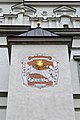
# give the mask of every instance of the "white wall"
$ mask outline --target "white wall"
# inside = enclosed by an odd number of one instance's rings
[[[73,58],[74,55],[80,55],[80,50],[78,49],[73,49],[75,50],[71,50],[71,57],[70,61],[71,69],[71,76],[73,89],[73,93],[76,94],[80,93],[80,84],[78,72],[78,67],[77,60],[76,62]],[[80,41],[77,37],[77,39],[73,39],[72,47],[74,48],[74,47],[78,48],[76,47],[80,47]]]
[[[8,50],[7,48],[0,48],[0,92],[3,91],[3,92],[8,91],[8,87],[9,73],[9,63]],[[6,38],[4,37],[0,37],[0,45],[7,45]]]
[[[62,14],[58,16],[55,14],[57,13],[53,13],[53,9],[54,9],[56,8],[61,6],[57,5],[49,6],[43,5],[45,6],[37,5],[32,5],[31,7],[35,8],[36,10],[35,14],[31,12],[30,13],[32,14],[29,14],[23,10],[18,10],[18,12],[14,12],[14,9],[12,12],[11,6],[16,5],[16,3],[10,3],[6,4],[5,2],[0,4],[0,8],[2,8],[2,12],[0,14],[1,18],[0,16],[0,24],[4,24],[8,25],[6,24],[12,25],[10,24],[17,25],[15,24],[20,25],[30,25],[32,26],[30,27],[34,28],[37,26],[35,25],[36,23],[38,21],[34,20],[33,19],[34,25],[31,25],[31,24],[31,20],[30,22],[29,17],[34,17],[32,18],[36,17],[37,14],[37,17],[43,17],[43,19],[47,19],[42,21],[41,22],[41,27],[45,28],[47,27],[53,28],[57,27],[55,24],[56,24],[56,20],[53,21],[55,22],[51,21],[52,26],[51,24],[51,27],[49,25],[49,20],[48,22],[47,17],[60,17],[61,19],[59,23],[58,27],[63,28],[61,27],[63,27],[63,23],[65,24],[69,24],[70,28],[79,28],[80,26],[80,20],[75,20],[76,24],[76,25],[73,24],[74,20],[70,20],[69,16],[63,17],[60,16],[66,14],[64,13],[60,13]],[[76,16],[80,17],[80,13],[79,10],[80,12],[80,7],[78,6],[70,6],[76,9],[76,13],[74,15],[70,15],[70,17],[78,17]],[[10,14],[15,14],[17,15],[15,19],[15,17],[10,17]],[[43,11],[46,11],[47,13],[47,15],[45,16],[43,15]],[[4,16],[4,14],[7,14],[7,17]],[[19,12],[23,11],[22,12],[22,13]],[[26,13],[27,17],[25,15]],[[11,22],[10,20],[11,18]],[[68,13],[67,14],[68,16]]]
[[[12,48],[12,58],[10,70],[9,89],[8,105],[7,114],[7,120],[18,120],[16,119],[23,120],[27,120],[25,119],[32,120],[42,120],[40,119],[47,120],[53,120],[55,117],[55,120],[64,120],[64,116],[65,116],[65,120],[74,120],[73,100],[72,93],[71,81],[70,74],[70,66],[68,58],[68,52],[67,45],[27,45],[22,45],[16,46],[18,45],[13,45]],[[26,58],[27,56],[36,54],[37,53],[44,53],[49,55],[54,56],[58,59],[59,63],[58,65],[59,67],[59,76],[58,83],[57,85],[53,87],[49,87],[41,89],[34,87],[28,87],[24,85],[23,86],[23,81],[21,77],[21,75],[22,67],[21,62],[25,56]]]
[[[6,110],[2,109],[0,109],[0,118],[1,120],[5,120],[6,116]]]
[[[80,118],[80,111],[76,111],[75,114],[75,116],[76,120],[79,120]]]
[[[78,65],[77,65],[77,62],[72,59],[70,60],[70,65],[71,65],[71,80],[72,80],[73,93],[76,94],[80,93],[80,84],[79,84],[79,76],[78,76]],[[73,56],[74,55],[74,52],[71,53],[71,56]],[[76,53],[78,53],[76,52]],[[76,55],[77,55],[77,54]]]

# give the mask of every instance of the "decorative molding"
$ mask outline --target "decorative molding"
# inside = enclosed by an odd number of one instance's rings
[[[64,28],[66,29],[62,28],[57,28],[59,29],[55,28],[44,28],[47,30],[51,32],[55,32],[56,34],[68,36],[67,35],[70,37],[71,35],[72,37],[78,35],[76,36],[80,36],[80,28]]]
[[[80,17],[71,17],[71,20],[74,21],[75,20],[80,21]]]
[[[80,61],[80,55],[74,55],[73,58],[75,61]]]
[[[17,9],[22,9],[26,11],[33,11],[35,14],[36,10],[37,9],[32,8],[34,7],[29,6],[24,3],[20,3],[20,4],[13,5],[11,8],[12,10]]]
[[[59,75],[58,70],[58,63],[55,57],[50,56],[48,55],[39,54],[30,56],[24,58],[22,62],[22,74],[23,84],[27,86],[36,87],[42,89],[40,88],[49,87],[51,86],[52,87],[57,84],[58,80],[58,73]]]
[[[37,21],[50,20],[54,21],[59,20],[60,22],[60,18],[58,17],[47,17],[45,20],[44,17],[30,17],[30,21]]]
[[[60,18],[58,17],[47,17],[47,20],[55,21],[58,20],[60,21]]]
[[[41,21],[45,19],[42,17],[30,17],[30,21]]]
[[[12,14],[8,13],[10,14],[3,14],[3,17],[7,17],[10,18],[8,17],[12,18],[15,17],[13,18],[17,18],[18,15],[16,14]]]
[[[62,17],[72,18],[73,16],[67,13],[65,15],[64,13],[58,16],[61,18]]]
[[[0,36],[8,36],[13,35],[11,36],[18,34],[20,34],[26,31],[30,30],[31,27],[26,25],[27,26],[23,25],[25,26],[21,25],[0,25]]]
[[[42,14],[43,16],[47,16],[48,15],[47,11],[43,11]]]
[[[73,8],[69,6],[60,6],[54,9],[53,10],[54,14],[56,12],[76,12],[76,9]]]

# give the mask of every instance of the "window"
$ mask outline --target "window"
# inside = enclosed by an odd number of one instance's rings
[[[64,28],[69,28],[69,25],[68,24],[64,24],[63,27]]]

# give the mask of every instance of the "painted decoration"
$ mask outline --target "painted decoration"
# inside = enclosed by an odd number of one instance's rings
[[[22,74],[23,84],[25,84],[27,86],[33,86],[38,88],[42,88],[56,85],[58,80],[58,63],[55,57],[53,57],[46,55],[35,55],[33,56],[29,56],[24,58],[22,62]]]

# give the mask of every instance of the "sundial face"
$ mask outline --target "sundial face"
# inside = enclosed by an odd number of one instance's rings
[[[58,80],[58,63],[55,57],[50,56],[46,55],[32,55],[34,56],[29,56],[24,58],[22,62],[22,74],[23,84],[27,85],[25,86],[30,86],[40,88],[48,87],[56,85]]]

